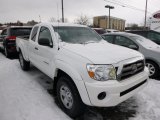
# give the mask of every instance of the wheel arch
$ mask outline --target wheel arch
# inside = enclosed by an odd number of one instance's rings
[[[67,63],[63,62],[61,64],[57,64],[60,66],[56,68],[54,77],[53,86],[55,96],[56,94],[56,88],[58,80],[58,76],[59,77],[63,75],[65,75],[70,78],[71,81],[75,86],[76,87],[81,99],[83,102],[84,103],[88,105],[92,105],[91,104],[88,94],[85,84],[80,74],[78,74],[78,73],[75,69],[70,67]]]
[[[160,66],[156,60],[150,58],[146,58],[146,62],[149,61],[150,61],[156,64],[159,68],[160,70]]]
[[[21,52],[23,56],[26,61],[31,62],[29,60],[24,53],[24,52],[19,46],[17,49],[18,54]]]

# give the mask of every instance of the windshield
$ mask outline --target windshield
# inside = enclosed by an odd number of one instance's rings
[[[141,36],[130,36],[131,38],[135,40],[144,47],[147,48],[155,48],[160,47],[158,45],[150,40],[145,38]]]
[[[98,42],[102,39],[95,31],[90,28],[86,27],[63,27],[59,26],[61,27],[53,27],[55,32],[57,32],[58,33],[60,37],[63,42],[73,43],[76,44],[76,43],[83,44],[93,42]]]

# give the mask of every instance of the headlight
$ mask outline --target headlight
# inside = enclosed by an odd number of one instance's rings
[[[115,68],[111,65],[87,65],[87,69],[88,73],[91,78],[99,81],[114,80],[116,79],[116,72]]]

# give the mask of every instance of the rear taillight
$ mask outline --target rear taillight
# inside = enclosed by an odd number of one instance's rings
[[[16,36],[10,36],[5,39],[10,40],[13,41],[11,40],[16,40]]]

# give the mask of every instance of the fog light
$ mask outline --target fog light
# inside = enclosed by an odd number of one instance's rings
[[[99,100],[103,100],[106,96],[106,92],[101,92],[100,94],[99,92],[98,98]]]

